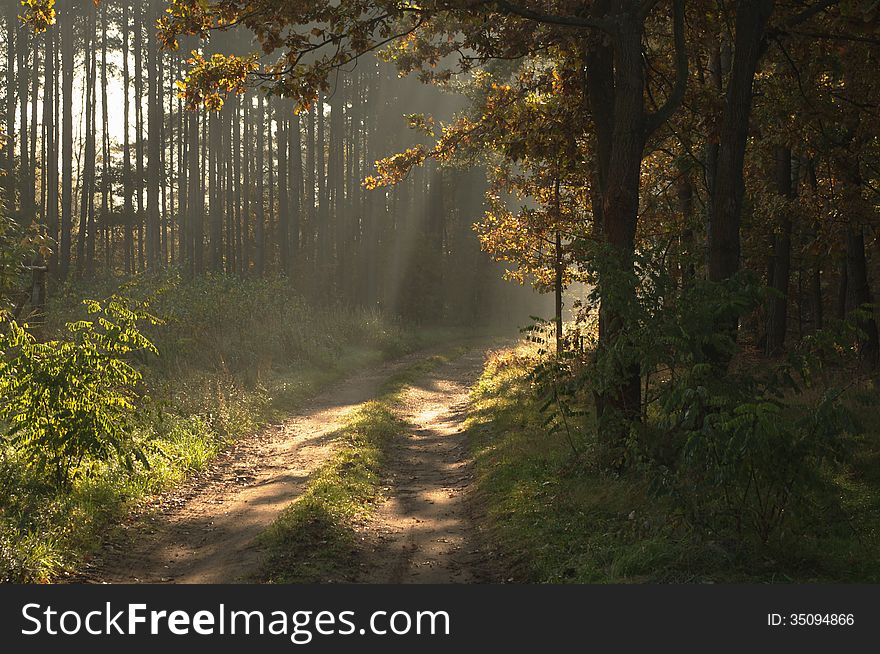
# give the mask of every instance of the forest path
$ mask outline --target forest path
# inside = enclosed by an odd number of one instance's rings
[[[233,583],[250,579],[260,568],[262,553],[255,543],[256,536],[272,523],[286,506],[304,491],[310,474],[327,460],[334,450],[334,433],[343,426],[348,415],[361,404],[375,397],[386,379],[432,353],[418,352],[354,375],[335,384],[308,402],[299,414],[250,437],[240,439],[233,447],[215,460],[205,472],[161,498],[158,508],[125,524],[80,575],[78,581],[120,583]]]
[[[478,530],[469,493],[474,475],[464,426],[470,389],[483,370],[485,348],[474,348],[458,358],[436,368],[404,391],[396,413],[410,425],[408,432],[397,436],[388,453],[384,482],[387,499],[358,530],[366,545],[359,581],[370,583],[467,583],[497,581],[479,544]]]

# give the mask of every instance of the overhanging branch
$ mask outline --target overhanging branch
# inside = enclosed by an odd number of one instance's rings
[[[646,118],[646,133],[651,134],[670,118],[682,103],[686,89],[689,72],[689,62],[685,39],[685,29],[684,0],[673,0],[673,13],[676,77],[673,87],[664,104],[655,112]]]
[[[595,29],[610,34],[615,33],[614,24],[610,21],[606,21],[588,17],[550,14],[514,4],[506,0],[495,0],[495,4],[501,13],[505,13],[541,23],[586,29]]]

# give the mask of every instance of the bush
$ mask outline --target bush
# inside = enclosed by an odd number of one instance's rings
[[[857,430],[835,392],[821,393],[817,400],[808,398],[784,365],[761,374],[720,374],[704,363],[693,367],[688,374],[666,388],[652,424],[645,429],[658,429],[674,457],[652,457],[647,460],[662,489],[670,493],[674,502],[691,524],[717,531],[732,530],[739,535],[753,535],[765,542],[779,532],[790,517],[807,515],[813,500],[822,495],[826,479],[822,472],[825,465],[843,459],[847,434]]]
[[[793,515],[807,516],[813,501],[825,495],[826,465],[840,460],[846,452],[847,436],[858,430],[841,400],[841,392],[826,384],[813,388],[823,368],[822,349],[831,352],[838,363],[851,342],[852,328],[843,324],[838,332],[822,332],[805,341],[784,362],[750,358],[730,327],[762,307],[768,292],[748,272],[720,283],[694,279],[683,285],[669,275],[649,251],[636,258],[637,293],[619,307],[623,326],[614,342],[579,359],[571,353],[561,359],[539,365],[534,374],[549,429],[569,433],[572,419],[589,400],[590,393],[616,389],[634,366],[639,372],[645,391],[640,419],[629,422],[625,442],[614,442],[611,454],[602,448],[611,447],[597,433],[594,451],[596,461],[624,461],[620,468],[645,474],[655,490],[670,497],[679,514],[696,528],[712,530],[730,530],[768,542]],[[614,289],[634,282],[605,274],[603,292],[621,299],[629,296]]]
[[[157,352],[152,342],[139,331],[138,321],[155,321],[149,314],[126,307],[118,298],[106,302],[86,301],[87,311],[94,319],[66,323],[67,338],[40,343],[25,328],[12,321],[7,322],[6,330],[0,337],[0,350],[4,354],[0,366],[0,419],[7,425],[7,435],[33,467],[50,477],[57,486],[67,487],[82,470],[85,460],[105,461],[115,457],[130,468],[135,460],[147,462],[140,450],[130,444],[129,436],[137,386],[143,376],[126,359],[131,353],[140,351]]]

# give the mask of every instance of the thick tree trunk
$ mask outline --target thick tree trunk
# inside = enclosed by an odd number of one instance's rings
[[[613,88],[609,93],[606,78],[596,90],[599,94],[592,103],[594,111],[607,112],[609,108],[603,104],[613,94],[612,122],[599,130],[600,149],[607,150],[607,164],[602,165],[600,156],[600,177],[602,181],[602,234],[610,249],[611,259],[608,268],[602,272],[599,284],[609,289],[603,292],[599,315],[599,355],[614,347],[625,328],[627,305],[635,299],[636,283],[632,268],[639,202],[640,170],[646,135],[644,107],[644,73],[641,51],[642,25],[632,16],[615,38]],[[597,391],[596,404],[599,433],[604,442],[603,463],[611,468],[623,465],[623,447],[630,425],[639,420],[641,413],[641,379],[638,361],[623,361],[614,372],[616,379],[610,380],[608,388]]]
[[[774,6],[774,0],[744,0],[737,5],[733,62],[726,94],[721,127],[717,167],[712,193],[709,232],[709,252],[708,269],[710,281],[724,281],[738,272],[740,264],[740,224],[744,191],[743,166],[751,112],[754,77],[760,55],[767,22]],[[736,324],[725,327],[735,329]]]
[[[845,291],[842,295],[845,299],[845,315],[852,318],[859,330],[858,345],[860,357],[867,366],[873,368],[877,367],[880,350],[877,325],[872,305],[872,295],[869,282],[867,260],[865,251],[864,224],[865,217],[871,213],[862,196],[862,182],[857,155],[843,155],[839,162],[842,191],[841,205],[847,213],[847,223],[845,237]],[[854,310],[860,312],[853,317]]]

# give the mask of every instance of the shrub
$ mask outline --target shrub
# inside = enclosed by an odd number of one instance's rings
[[[126,307],[117,297],[104,302],[86,301],[87,311],[94,319],[66,323],[67,338],[40,343],[23,327],[10,320],[0,338],[0,418],[6,425],[7,436],[25,455],[30,464],[49,477],[59,486],[68,486],[82,470],[86,459],[102,461],[116,457],[130,469],[136,459],[146,464],[146,458],[128,439],[136,392],[142,375],[126,359],[132,353],[142,351],[157,353],[156,348],[139,330],[138,321],[156,321],[148,313]]]
[[[533,374],[549,430],[570,433],[570,425],[592,393],[616,388],[634,366],[639,370],[645,391],[640,418],[627,424],[628,438],[617,443],[610,457],[601,433],[595,435],[595,460],[624,462],[611,469],[645,473],[655,490],[671,498],[677,513],[699,528],[730,530],[767,542],[792,515],[807,516],[811,502],[825,494],[825,466],[843,458],[848,437],[857,428],[840,399],[842,393],[826,383],[813,387],[823,368],[821,350],[831,352],[837,363],[851,346],[853,327],[844,325],[806,340],[785,360],[751,360],[731,328],[763,305],[768,292],[748,272],[720,283],[694,279],[680,285],[649,252],[638,255],[635,267],[638,292],[619,306],[626,320],[613,343],[579,358],[571,353],[560,359],[540,364]],[[605,273],[602,286],[605,298],[633,280]]]

